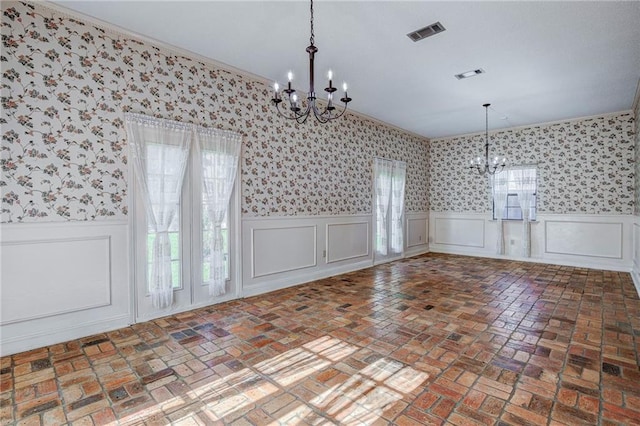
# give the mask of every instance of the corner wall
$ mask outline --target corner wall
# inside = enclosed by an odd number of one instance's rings
[[[306,258],[275,270],[262,270],[250,275],[242,294],[253,294],[372,264],[370,234],[362,233],[363,226],[348,229],[353,241],[338,236],[341,223],[371,222],[372,196],[372,158],[376,156],[405,161],[408,165],[405,203],[407,215],[428,215],[428,140],[357,114],[348,113],[339,120],[322,126],[312,120],[302,125],[280,118],[270,104],[271,87],[256,77],[107,26],[53,4],[2,2],[2,181],[1,239],[3,264],[17,259],[20,246],[28,244],[32,267],[43,268],[59,278],[48,280],[27,268],[3,268],[1,333],[3,354],[29,349],[126,325],[132,321],[129,243],[129,198],[128,149],[122,114],[129,111],[243,133],[240,178],[242,245],[252,256],[242,261],[247,265],[265,265],[282,242],[282,235],[263,227],[263,219],[297,230],[316,228],[314,261]],[[36,306],[25,289],[58,291],[61,298],[44,298]],[[93,279],[90,273],[78,273],[91,265],[101,271],[109,269],[110,278]],[[104,296],[108,285],[112,291],[109,299],[94,300],[78,290],[93,289]],[[307,254],[309,240],[294,233],[288,235],[304,245],[299,254]],[[77,280],[69,283],[60,278],[63,271],[72,271]],[[55,263],[46,259],[53,246],[60,247]],[[97,241],[89,250],[82,250],[84,237]],[[422,244],[412,247],[415,253],[426,249],[426,234]],[[36,318],[38,309],[51,314],[45,319]],[[326,249],[330,261],[319,257]],[[6,316],[15,309],[22,316]]]
[[[481,152],[485,136],[477,134],[430,141],[430,212],[429,247],[431,251],[525,260],[631,272],[634,256],[634,233],[638,234],[637,218],[634,214],[634,165],[634,126],[635,120],[632,111],[505,130],[490,133],[491,151],[506,156],[511,164],[538,164],[537,221],[531,224],[531,258],[522,259],[522,221],[504,221],[505,255],[496,255],[497,222],[493,221],[488,179],[469,172],[466,161]]]
[[[635,155],[634,159],[635,171],[635,183],[634,188],[635,194],[634,213],[633,238],[633,261],[632,276],[636,289],[640,296],[640,82],[639,80],[634,103],[634,114],[635,120],[634,124],[635,138],[634,151]]]

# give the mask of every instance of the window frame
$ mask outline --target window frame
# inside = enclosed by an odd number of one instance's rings
[[[204,287],[209,284],[203,281],[204,276],[203,215],[203,204],[202,175],[199,164],[198,150],[192,145],[190,149],[181,192],[177,227],[178,245],[178,250],[175,254],[172,248],[172,264],[176,257],[179,262],[179,285],[173,285],[173,292],[180,291],[197,286]],[[133,174],[139,172],[131,167],[132,178],[136,183],[132,184],[131,194],[133,214],[131,218],[132,234],[136,237],[131,249],[132,257],[132,275],[137,287],[143,279],[145,297],[150,297],[149,228],[147,214],[142,205],[141,195],[136,178]],[[226,282],[234,280],[235,268],[231,246],[239,243],[234,235],[237,231],[236,214],[238,198],[236,184],[240,176],[238,168],[226,221],[226,250],[225,254],[227,275]],[[232,293],[237,293],[237,289],[231,289]],[[236,231],[231,230],[232,226]]]
[[[533,195],[533,202],[530,208],[530,216],[529,221],[534,223],[537,219],[538,209],[537,205],[538,203],[538,196],[539,170],[536,164],[524,164],[505,169],[503,172],[508,173],[512,170],[532,169],[535,170],[536,176],[536,189]],[[518,194],[508,190],[502,220],[505,221],[523,221],[523,217],[522,210],[519,205],[509,207],[509,198],[512,197],[517,200]],[[492,206],[492,220],[497,221],[495,205],[495,200],[492,194],[491,198]],[[509,209],[519,211],[519,218],[509,218]],[[514,182],[507,177],[509,183]],[[493,195],[493,186],[491,189]]]

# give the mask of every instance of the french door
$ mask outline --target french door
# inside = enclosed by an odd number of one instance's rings
[[[404,217],[404,199],[406,175],[406,162],[396,161],[374,157],[374,180],[373,184],[374,202],[374,263],[382,263],[401,258],[404,252],[404,229],[403,225]]]
[[[203,198],[202,177],[197,156],[197,150],[191,149],[190,160],[186,170],[180,203],[179,213],[174,217],[169,228],[169,239],[171,247],[171,266],[174,298],[171,307],[159,310],[153,307],[149,296],[150,256],[154,235],[149,231],[146,214],[140,192],[135,185],[131,185],[132,199],[132,218],[133,244],[132,255],[134,291],[134,321],[140,322],[236,298],[239,294],[237,273],[239,266],[237,232],[239,219],[238,176],[236,178],[227,216],[222,224],[224,254],[226,262],[225,269],[227,277],[225,295],[214,297],[209,295],[208,282],[210,275],[210,264],[208,260],[211,255],[209,244],[206,244],[213,229],[207,214],[203,214]]]

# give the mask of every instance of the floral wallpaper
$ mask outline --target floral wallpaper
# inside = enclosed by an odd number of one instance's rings
[[[631,112],[605,116],[494,132],[490,133],[490,152],[506,156],[510,164],[538,164],[538,211],[542,213],[634,214],[634,175],[638,170],[634,166],[634,118]],[[429,198],[431,210],[445,212],[491,212],[488,180],[470,172],[467,161],[484,153],[484,134],[430,140],[430,175]]]
[[[122,219],[127,215],[128,150],[122,112],[129,111],[236,131],[244,135],[241,165],[242,211],[244,216],[360,214],[371,213],[372,156],[379,156],[408,162],[406,210],[410,212],[428,211],[429,148],[427,140],[355,115],[347,115],[337,122],[321,126],[314,122],[298,125],[279,118],[270,104],[270,88],[262,82],[176,54],[171,51],[91,25],[36,3],[2,2],[2,116],[1,180],[2,202],[1,222],[19,222]]]

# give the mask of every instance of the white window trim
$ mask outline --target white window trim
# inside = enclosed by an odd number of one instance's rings
[[[127,198],[129,207],[128,220],[130,240],[129,248],[130,322],[132,324],[183,312],[235,299],[242,297],[241,200],[240,194],[241,176],[241,168],[237,167],[234,187],[231,195],[228,226],[232,226],[233,230],[230,242],[232,248],[229,254],[229,275],[228,280],[236,284],[224,296],[216,297],[214,303],[210,298],[203,301],[195,301],[191,295],[191,304],[187,306],[178,306],[174,309],[168,310],[158,310],[151,316],[140,317],[138,302],[138,284],[141,266],[144,270],[144,277],[148,277],[146,248],[141,255],[140,245],[147,242],[145,238],[140,241],[142,234],[139,228],[144,223],[143,229],[147,229],[146,211],[136,197],[140,197],[136,182],[135,169],[133,162],[128,162],[129,181]],[[195,266],[191,260],[195,258],[191,240],[193,211],[186,210],[185,204],[181,202],[180,213],[180,218],[189,217],[189,224],[184,226],[184,218],[180,227],[189,228],[189,242],[184,241],[185,236],[184,229],[181,229],[181,284],[179,288],[174,288],[174,292],[184,290],[184,283],[191,285],[192,280],[189,272],[184,270],[184,260],[189,258],[189,270]],[[191,185],[193,181],[194,168],[191,162],[195,160],[195,150],[191,149],[183,186],[181,199],[187,195],[194,197]],[[149,297],[148,284],[146,279],[144,283],[146,289],[145,297]],[[206,283],[200,283],[202,287],[206,287]],[[185,280],[185,273],[189,274]],[[144,258],[144,263],[139,261]]]
[[[509,167],[500,173],[508,173],[512,170],[535,169],[536,173],[536,190],[534,194],[535,203],[530,207],[531,211],[530,215],[531,215],[529,222],[537,222],[538,209],[539,175],[539,168],[537,164],[523,164]],[[508,192],[503,215],[506,216],[508,213],[507,205],[509,196],[517,196],[517,194],[513,192]],[[503,217],[502,220],[512,222],[523,222],[522,213],[520,211],[520,219]],[[500,220],[495,216],[495,203],[492,196],[492,208],[491,221],[496,221]],[[519,205],[516,209],[520,209]],[[513,182],[510,179],[509,182]]]

